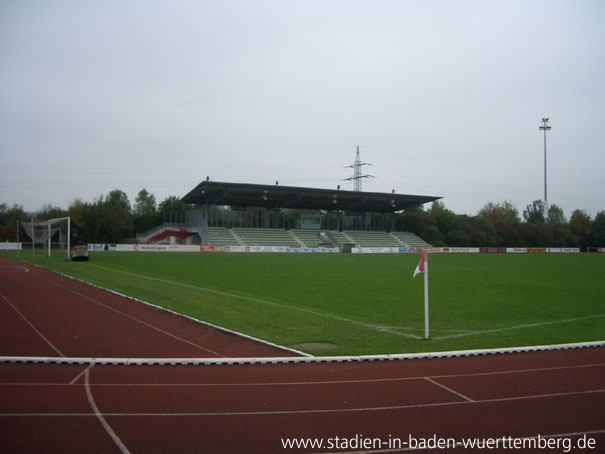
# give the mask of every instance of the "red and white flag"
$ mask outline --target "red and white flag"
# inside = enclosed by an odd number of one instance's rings
[[[422,256],[414,272],[413,277],[415,278],[417,274],[424,273],[424,301],[425,323],[425,339],[429,340],[429,303],[428,280],[428,259],[427,255],[428,251],[425,250],[422,252]]]
[[[423,251],[422,256],[414,272],[413,277],[415,278],[418,274],[426,272],[425,271],[425,264],[427,260],[427,251]]]

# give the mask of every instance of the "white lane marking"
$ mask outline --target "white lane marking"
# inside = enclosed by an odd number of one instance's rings
[[[425,377],[425,380],[433,384],[438,386],[447,391],[460,397],[469,402],[474,402],[474,400],[461,393],[458,392],[428,377]]]
[[[406,381],[428,379],[457,378],[500,375],[557,371],[579,369],[605,366],[605,363],[595,363],[593,364],[540,368],[483,372],[460,374],[453,374],[422,376],[399,377],[368,379],[336,380],[314,381],[284,382],[247,382],[239,383],[235,382],[229,383],[98,383],[90,385],[93,387],[259,387],[266,386],[270,387],[277,386],[308,386],[342,384],[357,384]],[[69,386],[64,383],[47,383],[35,382],[27,383],[7,382],[5,383],[0,383],[0,387],[5,386]],[[86,372],[83,371],[72,381],[74,382]],[[93,367],[92,363],[88,368]]]
[[[25,322],[49,345],[59,356],[63,357],[65,356],[48,338],[43,335],[41,331],[37,329],[35,325],[11,302],[4,294],[0,293],[0,297],[6,301],[13,309],[18,315],[22,317]]]
[[[103,415],[99,410],[93,397],[90,387],[89,378],[89,374],[90,368],[85,370],[84,378],[84,382],[87,398],[90,405],[93,410],[95,415],[111,438],[121,451],[124,454],[130,454],[130,452],[117,435],[105,419]]]
[[[391,411],[418,408],[443,407],[458,405],[471,405],[518,401],[534,399],[542,399],[586,395],[605,393],[605,389],[581,391],[556,393],[477,400],[471,402],[467,401],[443,402],[374,407],[341,408],[323,409],[285,410],[261,411],[205,412],[183,412],[165,413],[143,412],[127,413],[105,412],[103,416],[114,417],[205,417],[246,416],[312,414],[341,413],[362,412]],[[95,414],[87,413],[0,413],[0,417],[74,417],[95,416]]]
[[[80,378],[81,377],[88,373],[88,371],[95,365],[93,364],[90,365],[77,375],[69,382],[69,385],[74,385]]]
[[[151,324],[143,321],[133,316],[123,312],[75,290],[39,276],[36,277],[55,286],[96,304],[122,316],[130,319],[138,323],[148,327],[172,338],[190,345],[196,348],[212,354],[219,357],[225,357],[224,355],[199,345],[186,339],[184,339]]]

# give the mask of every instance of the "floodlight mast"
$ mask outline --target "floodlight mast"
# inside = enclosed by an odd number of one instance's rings
[[[547,191],[547,163],[546,140],[546,132],[552,128],[548,124],[550,118],[542,118],[542,125],[539,126],[539,130],[542,130],[544,134],[544,191],[545,213],[545,220],[548,224],[549,218],[549,209]]]

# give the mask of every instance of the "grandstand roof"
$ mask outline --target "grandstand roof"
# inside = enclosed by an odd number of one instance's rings
[[[199,205],[223,205],[243,207],[287,208],[300,209],[323,210],[343,210],[361,212],[373,212],[388,213],[416,207],[442,198],[435,196],[411,195],[390,193],[362,192],[329,189],[307,188],[276,185],[265,185],[203,181],[181,199],[184,203]]]

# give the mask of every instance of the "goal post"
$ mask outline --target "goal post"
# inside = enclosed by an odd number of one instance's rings
[[[26,233],[32,242],[32,253],[35,261],[35,252],[36,244],[41,245],[50,259],[51,253],[54,243],[61,250],[65,249],[66,253],[66,260],[70,260],[70,246],[71,226],[70,217],[57,218],[41,221],[34,221],[33,218],[28,222],[20,222]]]

